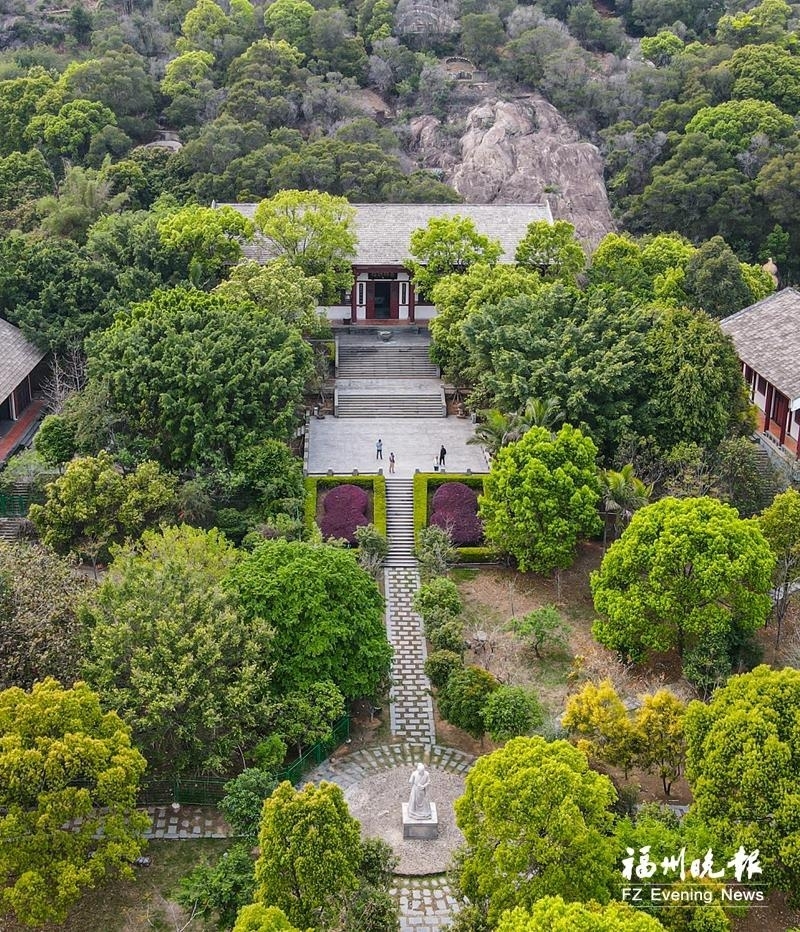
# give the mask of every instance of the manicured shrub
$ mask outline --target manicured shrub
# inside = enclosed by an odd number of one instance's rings
[[[463,654],[465,643],[464,627],[463,622],[458,619],[451,618],[434,627],[426,627],[426,633],[431,643],[437,651],[451,651],[459,655]]]
[[[489,695],[483,710],[484,725],[494,741],[504,741],[515,737],[528,735],[543,723],[544,717],[542,708],[535,694],[531,691],[519,686],[502,686]]]
[[[477,514],[465,511],[449,510],[437,510],[431,516],[430,521],[431,525],[440,527],[448,532],[453,544],[458,547],[475,545],[480,543],[483,539],[483,528]]]
[[[432,511],[452,511],[477,513],[478,501],[477,492],[461,482],[451,482],[440,486],[433,495],[432,504]]]
[[[444,577],[437,577],[424,584],[415,595],[413,601],[414,610],[422,617],[424,621],[445,615],[452,617],[460,614],[463,606],[457,587],[452,581]]]
[[[454,672],[449,678],[445,687],[437,697],[439,711],[444,719],[464,730],[477,739],[482,737],[486,730],[483,715],[483,710],[491,693],[499,688],[500,684],[490,672],[476,666],[469,666],[461,670]]]
[[[462,667],[462,657],[457,653],[450,650],[437,650],[430,654],[424,665],[424,671],[434,689],[442,689],[446,684],[451,674]]]
[[[351,511],[366,515],[369,499],[367,492],[361,487],[354,485],[340,485],[328,491],[324,498],[323,507],[326,514],[335,513],[344,510]]]
[[[357,528],[368,524],[367,517],[362,513],[350,508],[346,509],[343,508],[331,513],[326,513],[321,522],[320,527],[323,538],[327,540],[331,538],[346,540],[348,544],[355,545]]]

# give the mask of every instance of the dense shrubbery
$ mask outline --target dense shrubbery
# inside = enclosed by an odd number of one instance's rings
[[[478,499],[476,492],[462,483],[455,482],[441,485],[433,495],[430,524],[447,530],[455,546],[467,546],[479,544],[483,539],[483,527],[477,515]]]
[[[325,513],[320,524],[321,533],[325,539],[343,539],[353,546],[356,542],[356,529],[368,525],[367,511],[369,500],[367,493],[356,485],[341,485],[329,491],[324,498],[323,507]]]

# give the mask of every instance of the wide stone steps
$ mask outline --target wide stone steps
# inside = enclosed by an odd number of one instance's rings
[[[427,345],[406,346],[370,344],[365,346],[340,346],[336,373],[338,378],[439,378],[439,368],[429,360]]]
[[[443,392],[402,395],[388,395],[373,393],[354,393],[338,390],[336,394],[335,416],[343,417],[446,417],[446,408]]]

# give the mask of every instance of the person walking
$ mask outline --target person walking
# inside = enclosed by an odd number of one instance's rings
[[[390,452],[389,457],[389,474],[395,474],[395,456],[394,452]]]
[[[441,468],[445,466],[445,461],[447,452],[443,444],[440,449],[438,461]]]
[[[376,460],[383,460],[382,452],[383,448],[382,439],[378,438],[376,442]]]

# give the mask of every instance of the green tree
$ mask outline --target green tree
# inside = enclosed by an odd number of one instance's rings
[[[194,205],[190,205],[163,217],[158,223],[159,236],[166,247],[186,254],[189,259],[189,272],[191,280],[199,286],[215,283],[220,279],[225,268],[235,263],[242,256],[242,242],[249,240],[253,233],[253,225],[242,214],[230,207],[215,209]]]
[[[434,285],[445,276],[455,273],[463,274],[478,263],[493,267],[502,255],[502,248],[499,242],[479,233],[472,218],[455,215],[450,217],[432,217],[425,226],[412,232],[410,240],[410,253],[413,258],[405,262],[412,271],[415,285],[424,295],[430,295]]]
[[[590,770],[586,757],[565,741],[549,742],[537,737],[512,739],[503,748],[478,759],[466,778],[465,794],[455,803],[456,821],[465,837],[465,845],[458,857],[456,869],[459,891],[493,927],[505,911],[516,906],[529,907],[544,896],[559,895],[568,900],[596,900],[606,903],[614,877],[615,844],[610,837],[614,820],[610,808],[617,796],[609,779]]]
[[[800,830],[798,819],[797,783],[800,776],[800,745],[796,739],[800,700],[800,672],[789,668],[778,671],[762,665],[749,673],[733,677],[716,692],[708,705],[692,701],[686,713],[687,777],[691,785],[697,817],[725,844],[734,849],[741,845],[748,853],[758,849],[764,874],[757,879],[796,898],[800,879]]]
[[[0,157],[0,211],[12,212],[15,208],[42,197],[53,191],[55,184],[54,177],[41,152],[36,149],[27,152],[13,152],[5,157]]]
[[[256,209],[254,219],[260,233],[278,257],[283,257],[309,277],[317,279],[322,286],[322,302],[333,303],[340,293],[352,286],[351,260],[355,254],[356,239],[352,228],[355,212],[345,199],[316,191],[284,190],[270,199],[262,201]]]
[[[306,0],[276,0],[266,8],[264,15],[264,22],[269,34],[274,40],[287,42],[306,54],[310,53],[310,22],[315,10],[314,6]]]
[[[150,300],[118,315],[111,329],[95,335],[88,345],[91,377],[107,387],[111,408],[125,418],[131,443],[151,449],[160,461],[178,467],[231,461],[240,445],[270,437],[286,437],[295,421],[297,405],[310,370],[311,351],[294,328],[264,314],[254,305],[195,290],[176,289],[156,292]]]
[[[103,127],[116,125],[116,117],[110,109],[97,101],[79,99],[66,102],[55,114],[43,113],[33,118],[25,131],[27,137],[33,142],[42,142],[54,152],[65,157],[81,159],[86,156],[92,139]]]
[[[766,136],[772,143],[790,135],[794,129],[794,121],[790,116],[784,113],[774,104],[767,101],[752,99],[745,99],[725,102],[714,106],[701,108],[685,127],[685,134],[702,133],[712,139],[721,140],[733,153],[745,151],[756,135]]]
[[[281,909],[273,906],[267,907],[258,903],[245,906],[239,914],[232,932],[302,932],[291,923]]]
[[[523,640],[525,647],[531,649],[537,658],[541,660],[543,649],[564,647],[567,627],[561,614],[554,605],[546,605],[527,613],[520,618],[513,618],[508,624],[508,628]]]
[[[43,67],[35,66],[27,70],[26,74],[0,81],[0,123],[4,128],[3,134],[0,140],[0,155],[7,156],[14,152],[24,152],[31,146],[24,134],[29,123],[36,113],[41,100],[53,87],[55,83],[53,76]]]
[[[467,732],[476,739],[482,739],[486,729],[484,718],[484,709],[492,693],[500,687],[499,681],[489,672],[477,666],[469,666],[459,670],[454,671],[438,694],[437,701],[439,712],[445,720]]]
[[[37,202],[37,211],[40,217],[42,230],[53,235],[72,239],[83,244],[91,226],[105,215],[120,211],[126,200],[126,193],[112,194],[110,181],[104,180],[95,170],[75,167],[69,168],[55,194],[45,196]],[[86,265],[85,261],[78,264],[77,271]]]
[[[0,545],[0,690],[15,686],[28,689],[37,681],[51,676],[69,684],[76,679],[82,654],[81,641],[82,629],[77,617],[77,607],[88,586],[88,582],[75,574],[70,563],[41,547],[18,543]]]
[[[677,649],[682,656],[714,633],[728,638],[753,632],[765,622],[770,606],[770,591],[774,559],[768,543],[754,524],[739,518],[734,508],[710,498],[663,499],[637,511],[621,538],[608,549],[600,568],[591,575],[595,609],[603,616],[593,625],[593,634],[603,644],[639,661],[650,651]]]
[[[171,515],[176,505],[174,480],[162,473],[157,463],[150,461],[141,464],[134,472],[124,475],[118,471],[110,454],[102,451],[98,456],[75,459],[67,465],[63,475],[48,486],[45,503],[30,506],[29,515],[44,544],[60,553],[70,552],[87,557],[96,565],[98,560],[107,558],[110,546],[127,538],[137,538],[147,526]]]
[[[218,920],[218,928],[232,929],[239,911],[252,901],[255,883],[254,876],[254,863],[248,844],[239,842],[224,851],[214,866],[204,863],[192,870],[190,874],[182,878],[176,899],[191,915]],[[259,800],[259,815],[263,802]]]
[[[529,224],[525,235],[518,245],[515,255],[515,260],[518,265],[538,273],[543,280],[548,281],[561,280],[568,284],[574,284],[576,277],[585,269],[586,257],[581,246],[576,237],[574,225],[560,220],[551,224],[546,221],[535,221]]]
[[[481,65],[485,65],[497,60],[499,47],[504,44],[506,36],[502,21],[496,13],[468,13],[461,17],[461,44],[465,54],[472,60]]]
[[[577,745],[580,750],[597,760],[622,768],[627,776],[641,752],[644,738],[630,717],[625,706],[609,678],[597,684],[589,682],[577,693],[568,698],[562,722],[569,734],[578,738]]]
[[[281,696],[303,690],[320,681],[331,681],[348,698],[376,695],[388,672],[391,654],[384,627],[382,598],[370,576],[361,569],[353,552],[325,545],[275,540],[266,542],[240,561],[231,571],[229,586],[236,596],[245,618],[267,620],[274,629],[275,689]]]
[[[27,692],[15,687],[0,693],[0,770],[5,775],[0,784],[0,834],[6,842],[0,846],[0,876],[4,911],[11,911],[25,924],[61,923],[82,892],[113,876],[133,878],[132,863],[142,852],[149,816],[136,810],[136,793],[147,762],[132,745],[130,731],[114,712],[103,713],[98,696],[82,682],[66,690],[54,679],[45,679]]]
[[[642,38],[640,47],[643,57],[659,67],[669,64],[672,59],[684,49],[684,41],[677,35],[668,29],[662,29],[654,36],[646,36]]]
[[[606,540],[607,530],[607,515],[613,515],[613,536],[617,537],[621,529],[628,524],[635,511],[647,504],[653,488],[648,488],[634,473],[633,464],[624,464],[620,470],[604,470],[599,474],[603,498],[604,518],[604,545]]]
[[[518,441],[505,446],[498,452],[485,483],[485,494],[479,498],[479,513],[488,539],[501,549],[513,555],[522,571],[546,573],[571,565],[580,536],[599,532],[601,525],[597,509],[600,498],[595,459],[598,452],[592,440],[570,425],[564,425],[555,437],[545,428],[533,427]]]
[[[51,466],[60,466],[69,461],[75,454],[76,450],[74,425],[67,419],[59,415],[47,415],[43,420],[41,425],[35,436],[35,447],[45,463]]]
[[[220,809],[237,836],[241,836],[248,842],[256,844],[264,802],[276,788],[277,784],[273,773],[257,768],[247,768],[224,785],[225,794],[220,802]]]
[[[627,904],[612,903],[602,906],[597,903],[566,903],[560,896],[550,896],[541,898],[529,911],[518,907],[505,914],[497,927],[497,932],[662,932],[664,926],[656,919],[645,915]]]
[[[321,286],[318,280],[301,274],[286,258],[278,258],[264,264],[246,260],[233,267],[228,279],[220,283],[214,291],[234,301],[251,301],[269,316],[274,316],[312,336],[319,334],[326,325],[317,309],[321,292]]]
[[[490,693],[484,705],[482,712],[485,728],[494,742],[506,741],[512,738],[529,735],[544,722],[544,715],[542,707],[534,692],[519,686],[502,686]]]
[[[794,586],[800,578],[800,493],[794,489],[789,489],[774,497],[773,501],[758,518],[758,525],[776,560],[773,580],[777,596],[773,608],[777,624],[776,641],[780,641],[781,627],[794,591]]]
[[[440,575],[424,583],[413,597],[413,608],[426,622],[442,620],[460,615],[463,609],[463,603],[456,584],[451,580]]]
[[[339,786],[324,782],[298,790],[283,781],[265,803],[259,837],[260,856],[256,864],[256,901],[281,908],[291,922],[301,927],[332,928],[341,913],[342,900],[358,889],[361,849],[358,823],[350,814]]]
[[[140,543],[119,548],[106,578],[84,611],[90,628],[86,675],[108,704],[130,723],[140,745],[146,749],[151,766],[158,773],[223,772],[263,735],[274,706],[270,691],[274,639],[268,621],[242,614],[222,585],[238,555],[218,531],[206,532],[184,526],[145,533]]]
[[[656,772],[661,779],[665,796],[669,795],[672,784],[681,775],[685,760],[684,718],[686,707],[685,703],[668,690],[662,689],[651,695],[645,696],[635,718],[636,726],[643,737],[643,743],[638,760],[639,765],[651,773]]]
[[[715,236],[699,248],[687,263],[685,288],[695,308],[706,311],[711,317],[720,318],[728,316],[753,303],[753,296],[744,278],[739,262],[733,252],[721,237]]]
[[[321,681],[310,685],[301,691],[289,693],[278,705],[275,715],[275,728],[288,744],[292,744],[297,748],[298,756],[302,755],[303,749],[330,738],[333,725],[345,714],[345,700],[341,692],[333,682]]]

